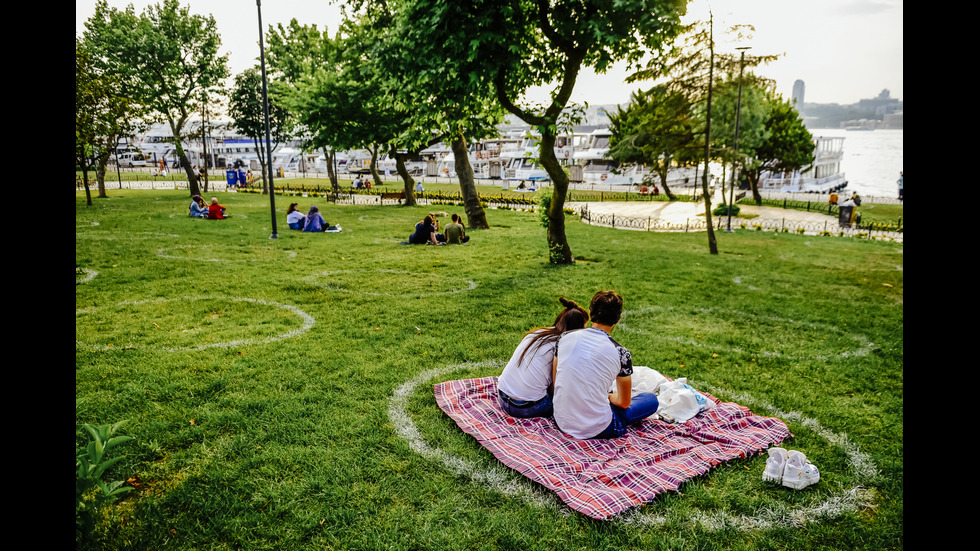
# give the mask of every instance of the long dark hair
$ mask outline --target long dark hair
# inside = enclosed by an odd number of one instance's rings
[[[556,318],[553,326],[532,329],[524,336],[534,334],[519,359],[518,365],[522,364],[525,356],[529,351],[536,350],[542,345],[554,342],[566,331],[584,328],[586,323],[589,319],[589,314],[575,302],[560,296],[559,300],[565,308]]]

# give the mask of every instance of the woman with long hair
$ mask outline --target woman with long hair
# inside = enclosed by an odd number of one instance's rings
[[[533,329],[526,334],[498,379],[498,394],[499,402],[503,410],[512,416],[522,418],[551,416],[553,412],[552,396],[553,392],[553,366],[555,346],[560,336],[567,331],[584,328],[589,318],[589,314],[575,302],[560,296],[559,300],[564,307],[552,326]]]
[[[289,228],[295,230],[302,230],[305,222],[306,215],[298,210],[298,203],[293,202],[289,206],[287,212],[287,223]]]
[[[436,236],[436,232],[438,229],[438,225],[433,215],[429,214],[420,222],[416,224],[414,233],[410,235],[408,243],[413,244],[425,244],[430,243],[434,245],[439,245]]]

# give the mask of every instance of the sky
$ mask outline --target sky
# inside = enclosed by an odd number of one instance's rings
[[[756,73],[775,80],[777,93],[789,100],[796,79],[805,82],[805,103],[824,103],[853,104],[862,99],[877,97],[883,89],[889,90],[891,97],[903,100],[903,26],[904,0],[692,0],[685,21],[707,20],[709,8],[715,19],[716,50],[734,52],[736,47],[749,46],[754,54],[780,54],[780,58],[767,66],[756,68]],[[191,13],[214,16],[222,39],[222,52],[230,54],[229,64],[233,75],[256,64],[259,57],[257,4],[250,0],[181,0],[182,6],[190,5]],[[339,27],[340,9],[332,0],[266,0],[261,6],[263,28],[295,19],[301,24],[315,24],[332,35]],[[627,103],[633,90],[649,87],[650,83],[629,85],[622,82],[628,73],[620,66],[601,76],[585,69],[579,76],[572,101],[598,105]],[[737,24],[755,26],[752,38],[736,44],[725,41],[722,30]],[[84,31],[84,22],[93,15],[96,0],[76,0],[76,37]],[[121,9],[132,3],[138,13],[159,0],[108,0],[109,5]],[[547,97],[543,90],[533,90],[527,96],[534,102]]]

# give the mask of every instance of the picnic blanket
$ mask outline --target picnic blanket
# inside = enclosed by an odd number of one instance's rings
[[[433,386],[438,406],[465,432],[471,435],[505,465],[552,490],[571,508],[596,519],[606,519],[654,498],[664,491],[677,490],[684,481],[705,473],[720,463],[758,453],[790,435],[788,428],[782,420],[752,414],[747,408],[731,402],[722,402],[707,394],[717,405],[684,423],[647,419],[622,438],[606,440],[578,440],[564,434],[550,418],[521,419],[510,417],[500,408],[497,398],[497,377],[444,381]]]

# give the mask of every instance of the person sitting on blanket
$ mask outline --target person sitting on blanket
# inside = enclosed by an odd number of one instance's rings
[[[218,220],[230,217],[226,213],[226,209],[218,203],[217,198],[212,198],[211,203],[208,208],[208,219],[214,220]]]
[[[319,212],[318,207],[312,204],[303,222],[302,227],[302,232],[323,232],[336,228],[326,222],[326,221]]]
[[[410,235],[408,243],[413,244],[426,244],[439,245],[436,235],[436,231],[438,230],[438,226],[433,215],[429,214],[420,222],[416,224],[414,233]]]
[[[554,418],[559,428],[568,435],[580,439],[598,439],[617,438],[625,434],[629,425],[635,424],[655,413],[659,406],[658,397],[652,393],[639,393],[633,397],[631,376],[633,369],[630,352],[614,340],[610,334],[621,318],[623,299],[613,291],[599,291],[592,299],[590,306],[591,327],[564,333],[555,345],[555,357],[553,361],[554,399]],[[616,391],[609,390],[615,380]]]
[[[189,216],[196,218],[208,218],[208,207],[200,195],[194,195],[192,198],[192,202],[189,207]]]
[[[298,210],[298,203],[293,202],[289,205],[286,218],[287,222],[289,228],[295,230],[302,230],[305,222],[306,215]]]
[[[512,417],[526,418],[537,417],[549,417],[553,414],[552,397],[552,364],[555,343],[564,331],[584,328],[589,317],[585,310],[572,301],[559,296],[559,300],[565,307],[555,320],[553,326],[533,329],[526,334],[498,379],[498,397],[501,408]]]

